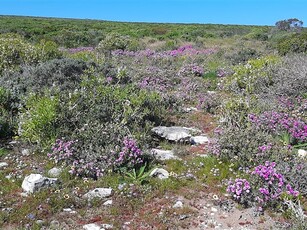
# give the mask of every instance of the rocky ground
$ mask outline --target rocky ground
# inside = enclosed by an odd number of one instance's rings
[[[1,191],[0,204],[2,229],[86,229],[90,230],[103,229],[240,229],[278,229],[287,227],[287,221],[279,214],[274,214],[267,212],[260,216],[251,208],[240,207],[222,189],[223,185],[222,181],[213,180],[209,183],[202,180],[196,174],[195,168],[201,168],[207,161],[206,149],[211,131],[214,126],[212,118],[197,111],[191,111],[175,121],[180,125],[194,128],[186,128],[182,126],[166,127],[157,127],[152,130],[154,134],[164,139],[178,142],[184,140],[189,143],[176,145],[174,150],[163,149],[164,145],[150,151],[160,161],[160,166],[150,175],[156,177],[156,186],[148,186],[126,181],[120,183],[116,186],[104,187],[105,182],[81,179],[68,179],[61,167],[55,168],[45,156],[34,154],[29,147],[18,141],[8,141],[2,142],[3,149],[9,150],[0,157]],[[210,170],[213,177],[220,174],[218,165]],[[177,174],[172,171],[182,164],[187,166],[183,169],[177,169],[183,173]],[[54,199],[60,196],[58,203]],[[109,185],[113,183],[105,183]]]

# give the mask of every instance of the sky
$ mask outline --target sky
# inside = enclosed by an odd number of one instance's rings
[[[92,19],[115,21],[135,22],[192,23],[227,24],[250,25],[274,25],[276,21],[292,18],[298,18],[307,24],[307,0],[0,0],[0,15],[16,15],[31,16],[52,17],[69,18]]]

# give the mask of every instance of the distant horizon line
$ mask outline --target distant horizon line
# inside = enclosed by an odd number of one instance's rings
[[[13,15],[7,14],[9,15],[4,15],[0,14],[0,17],[24,17],[33,18],[52,19],[56,19],[75,20],[82,20],[101,21],[106,22],[125,23],[135,23],[154,24],[174,24],[193,25],[215,25],[234,26],[246,26],[265,27],[273,27],[276,25],[265,25],[245,24],[226,24],[218,23],[214,23],[190,22],[159,22],[139,21],[119,21],[103,19],[87,18],[76,18],[66,17],[46,16],[42,16],[22,15]],[[286,19],[282,19],[280,20],[284,20]]]

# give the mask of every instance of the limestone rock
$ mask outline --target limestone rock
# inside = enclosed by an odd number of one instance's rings
[[[158,160],[162,160],[162,161],[166,160],[175,159],[180,159],[179,157],[175,156],[173,151],[169,150],[152,149],[150,153],[152,155],[158,159]]]
[[[176,141],[174,142],[183,141],[189,140],[189,139],[193,134],[198,133],[199,133],[199,130],[191,128],[182,127],[176,126],[169,127],[163,126],[157,126],[159,127],[154,127],[152,130],[153,133],[160,137],[170,141]]]
[[[183,202],[181,201],[177,201],[173,206],[173,208],[183,208]]]
[[[307,158],[307,151],[303,149],[299,149],[298,152],[298,156],[301,158]]]
[[[61,169],[55,167],[53,168],[48,171],[48,175],[49,175],[53,177],[58,177],[62,171]]]
[[[90,191],[83,196],[85,198],[89,200],[91,200],[95,198],[106,198],[111,196],[113,191],[111,188],[96,188],[91,191]]]
[[[209,143],[209,138],[205,136],[194,136],[190,138],[190,140],[191,144],[196,145],[204,144]]]
[[[28,176],[26,176],[22,183],[22,187],[25,192],[29,193],[33,193],[43,188],[48,187],[55,185],[58,181],[58,179],[56,178],[49,178],[45,177],[40,174],[31,174]]]
[[[169,178],[169,172],[164,169],[160,168],[155,168],[150,174],[151,177],[156,176],[160,179],[162,180],[165,179]]]
[[[0,169],[8,166],[8,163],[4,162],[0,162]]]
[[[94,223],[90,224],[83,225],[83,229],[88,230],[101,230],[102,228],[98,225]]]

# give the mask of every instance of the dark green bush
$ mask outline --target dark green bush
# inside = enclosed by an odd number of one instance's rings
[[[6,73],[0,80],[0,84],[9,89],[19,97],[29,92],[41,92],[47,89],[69,90],[73,90],[79,87],[81,80],[80,75],[89,67],[86,63],[82,61],[71,59],[55,59],[39,65],[35,67],[28,66],[24,66],[17,72],[10,73]]]
[[[250,48],[245,48],[241,50],[240,50],[236,53],[230,57],[229,57],[232,63],[233,64],[246,63],[248,60],[257,58],[261,55],[257,52],[257,50]]]
[[[279,54],[284,55],[288,54],[289,53],[306,53],[307,51],[307,33],[305,32],[303,33],[297,33],[285,39],[282,39],[277,42],[277,49]]]

